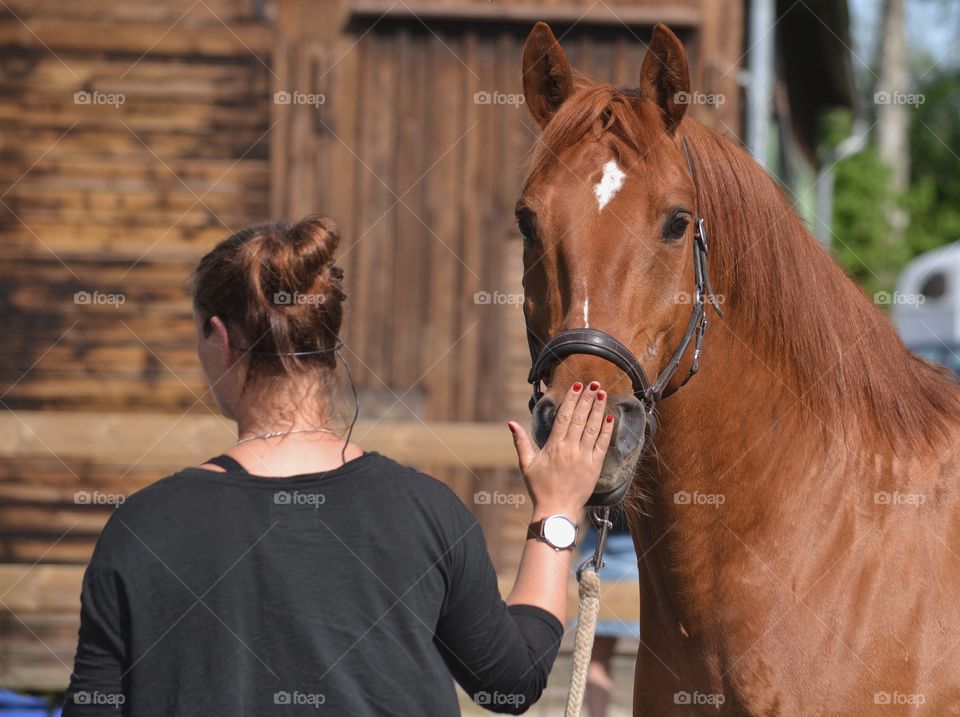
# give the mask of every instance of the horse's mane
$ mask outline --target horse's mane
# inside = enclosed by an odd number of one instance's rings
[[[960,415],[960,391],[947,372],[912,354],[904,345],[891,322],[875,308],[859,288],[822,249],[771,177],[739,146],[688,117],[683,119],[680,130],[687,142],[696,168],[700,204],[710,241],[710,272],[716,292],[726,297],[727,325],[752,345],[762,359],[821,420],[841,421],[852,413],[902,451],[919,442],[933,444],[938,435],[949,436],[949,423]],[[564,102],[531,152],[525,184],[560,152],[588,135],[598,138],[607,131],[641,154],[662,136],[663,128],[643,125],[637,110],[639,91],[593,82],[578,74],[576,92]]]

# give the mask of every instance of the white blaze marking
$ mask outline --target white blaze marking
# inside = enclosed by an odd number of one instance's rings
[[[615,160],[608,160],[603,167],[603,174],[600,182],[595,185],[594,190],[599,205],[599,209],[603,209],[622,187],[626,175],[622,172]]]
[[[587,293],[587,283],[584,279],[584,293],[585,297],[583,305],[583,313],[584,327],[589,329],[589,297]]]

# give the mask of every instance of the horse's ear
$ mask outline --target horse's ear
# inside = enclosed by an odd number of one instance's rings
[[[531,31],[524,46],[522,67],[525,102],[533,117],[542,128],[547,124],[563,102],[573,92],[573,77],[571,68],[563,51],[548,25],[543,22],[538,22]]]
[[[655,102],[661,110],[669,132],[673,133],[686,112],[690,94],[690,78],[686,53],[681,42],[669,28],[662,24],[654,26],[652,38],[643,61],[640,74],[640,88],[644,97]]]

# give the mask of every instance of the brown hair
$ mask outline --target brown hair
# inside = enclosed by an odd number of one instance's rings
[[[340,239],[336,223],[328,218],[313,214],[292,225],[283,222],[265,223],[244,228],[223,241],[202,257],[191,279],[194,309],[205,324],[212,315],[219,316],[225,323],[232,343],[239,350],[249,350],[248,383],[305,374],[318,368],[333,369],[337,365],[335,352],[342,318],[342,302],[347,298],[342,289],[343,271],[332,259]],[[293,356],[288,353],[320,351],[313,355]]]

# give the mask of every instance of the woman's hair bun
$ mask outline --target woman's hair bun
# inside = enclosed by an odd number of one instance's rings
[[[278,355],[309,351],[329,351],[304,358],[331,366],[336,364],[332,350],[337,344],[342,318],[343,272],[333,259],[340,240],[339,228],[334,220],[320,215],[311,215],[292,225],[282,222],[255,225],[242,230],[223,241],[201,259],[193,278],[194,306],[203,316],[218,315],[227,323],[228,329],[240,331],[248,347],[258,353],[251,355],[251,371],[259,365],[264,372],[282,365],[288,372],[301,364],[297,357]],[[238,343],[239,337],[231,332],[231,340]]]
[[[309,248],[316,252],[319,259],[324,262],[331,261],[340,241],[339,227],[335,221],[321,215],[310,215],[289,228],[287,232],[287,237],[291,244],[299,248]]]

